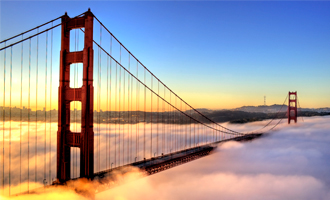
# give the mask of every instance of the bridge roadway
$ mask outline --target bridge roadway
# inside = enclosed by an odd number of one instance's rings
[[[93,180],[97,182],[95,190],[95,194],[119,185],[118,181],[116,181],[118,173],[124,175],[132,170],[132,167],[136,167],[140,169],[146,176],[154,174],[174,167],[194,160],[205,156],[209,155],[212,150],[216,148],[219,143],[223,143],[229,141],[247,141],[262,136],[262,132],[257,134],[249,134],[242,136],[230,139],[220,141],[209,144],[180,151],[169,154],[151,158],[152,159],[147,159],[127,165],[103,171],[94,174]],[[117,173],[111,173],[115,171]]]

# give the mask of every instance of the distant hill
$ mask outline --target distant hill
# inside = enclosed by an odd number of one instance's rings
[[[265,105],[267,106],[262,105],[258,106],[245,106],[233,109],[231,110],[236,111],[252,112],[269,113],[275,113],[281,110],[281,112],[285,112],[286,111],[288,106],[286,105],[279,105],[275,104],[270,106]]]
[[[258,121],[266,119],[281,118],[285,118],[287,113],[287,105],[272,105],[270,106],[244,106],[239,108],[228,110],[212,110],[203,108],[197,110],[209,118],[216,122],[244,123],[254,121]],[[167,123],[182,124],[191,123],[190,118],[178,118],[177,112],[159,112],[127,111],[101,111],[100,112],[94,111],[94,115],[99,117],[94,117],[94,123],[119,123],[121,124],[146,122],[147,123]],[[0,119],[7,121],[11,120],[16,121],[44,121],[46,116],[48,116],[46,121],[57,122],[58,118],[58,111],[54,109],[50,111],[43,110],[33,111],[24,107],[22,109],[15,107],[12,108],[0,106]],[[314,109],[304,108],[298,111],[298,116],[303,116],[307,117],[312,116],[319,116],[330,115],[330,108],[322,108]],[[187,110],[186,113],[195,119],[201,122],[210,123],[204,117],[195,112],[191,112],[191,110]],[[71,110],[71,114],[72,116],[76,115],[77,118],[70,118],[71,122],[75,121],[79,122],[81,115],[81,110],[77,110],[76,111]]]
[[[267,106],[263,105],[257,106],[245,106],[233,109],[231,110],[233,111],[237,111],[252,112],[271,113],[275,113],[279,111],[281,108],[281,112],[282,112],[286,111],[288,106],[286,105],[281,106],[283,105],[274,104],[274,105]],[[330,112],[330,108],[326,107],[327,108],[302,108],[297,110],[301,111],[318,112],[318,113],[325,112]]]
[[[275,105],[265,106],[264,105],[258,106],[245,106],[233,109],[223,110],[196,109],[214,121],[219,122],[224,122],[228,121],[232,123],[243,123],[262,120],[266,119],[281,118],[287,118],[286,114],[288,106],[287,105],[283,105],[273,104]],[[301,116],[305,117],[330,115],[330,108],[305,108],[299,109],[298,107],[298,117]]]

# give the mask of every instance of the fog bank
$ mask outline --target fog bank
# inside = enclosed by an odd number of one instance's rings
[[[97,194],[95,199],[214,199],[307,199],[330,199],[330,193],[328,189],[330,185],[330,171],[328,167],[330,163],[330,117],[314,117],[312,118],[304,118],[304,122],[300,121],[296,124],[287,125],[284,120],[276,130],[259,139],[244,143],[228,142],[220,145],[214,153],[208,156],[151,176],[140,179],[110,190]],[[249,130],[263,122],[256,122],[237,126],[235,127],[241,130]],[[228,124],[229,128],[234,125]]]

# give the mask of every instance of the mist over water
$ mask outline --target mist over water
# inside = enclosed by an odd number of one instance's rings
[[[248,142],[229,142],[223,143],[210,155],[194,161],[181,165],[151,176],[140,178],[144,176],[136,169],[120,178],[124,184],[118,187],[96,194],[96,199],[210,199],[319,199],[323,200],[330,199],[330,194],[328,190],[330,186],[330,145],[330,117],[310,117],[289,126],[285,120],[273,131],[258,139]],[[51,166],[51,178],[55,177],[56,151],[56,138],[57,124],[42,124],[30,127],[30,166],[28,170],[27,159],[22,159],[22,185],[19,184],[19,177],[16,172],[20,170],[20,166],[14,163],[19,163],[19,136],[20,124],[12,122],[12,154],[11,195],[28,189],[26,172],[30,171],[30,180],[29,189],[39,188],[43,186],[44,168],[47,173]],[[69,188],[45,189],[45,193],[13,197],[13,199],[82,199],[83,197]],[[101,152],[107,149],[106,144],[106,133],[108,128],[101,125],[99,131],[95,128],[95,171],[99,170],[97,162],[100,161],[100,170],[106,167],[106,155],[102,154],[99,161],[98,152],[98,141],[102,141],[99,146]],[[237,131],[246,132],[262,128],[266,121],[243,124],[222,124]],[[49,154],[49,143],[46,142],[46,157],[43,153],[45,149],[43,145],[37,148],[37,158],[35,154],[35,133],[37,129],[37,141],[44,143],[44,127],[52,130],[51,138],[46,133],[46,141],[55,141],[51,145],[51,154]],[[114,145],[115,137],[119,137],[118,127],[113,129],[110,144]],[[182,126],[177,126],[175,131],[178,135],[190,127]],[[170,137],[169,141],[165,144],[167,151],[176,145],[170,143]],[[8,178],[5,178],[5,197],[9,190],[8,183]],[[26,156],[27,147],[25,143],[22,147],[22,155]],[[142,139],[144,125],[140,124],[138,128]],[[22,138],[27,139],[27,130],[25,127],[22,132]],[[35,184],[35,160],[38,164],[37,168],[38,174]],[[138,155],[142,156],[144,150],[140,145]],[[8,177],[7,161],[5,167],[5,177]],[[135,158],[126,154],[123,160]],[[80,183],[85,189],[91,183]],[[131,132],[134,137],[136,127],[132,126]],[[5,134],[5,148],[8,148],[7,139]],[[151,151],[150,146],[146,146],[149,155]],[[121,134],[126,140],[130,135]],[[71,175],[79,174],[76,169]],[[132,153],[136,154],[134,144]],[[114,156],[107,163],[113,162]],[[130,131],[121,129],[122,133]],[[151,128],[146,125],[146,129]]]
[[[330,193],[328,189],[330,185],[330,117],[313,117],[304,119],[304,123],[300,120],[297,124],[288,125],[285,119],[276,130],[258,139],[248,142],[241,143],[235,142],[222,143],[213,154],[157,174],[137,180],[113,189],[96,195],[96,199],[211,199],[307,199],[318,199],[323,200],[330,199]],[[248,130],[265,122],[256,122],[242,125],[228,125],[244,130]]]
[[[187,124],[139,123],[137,124],[94,124],[94,172],[97,172],[124,165],[163,154],[166,154],[192,147],[212,142],[216,140],[225,139],[230,136],[223,133],[208,130],[203,126],[199,124]],[[1,135],[0,140],[1,149],[0,154],[0,195],[9,196],[43,187],[45,185],[50,185],[56,178],[57,132],[58,124],[55,122],[31,122],[7,121],[0,124]],[[80,176],[80,148],[71,148],[71,178],[75,178]],[[71,123],[70,129],[74,132],[80,132],[81,123]]]

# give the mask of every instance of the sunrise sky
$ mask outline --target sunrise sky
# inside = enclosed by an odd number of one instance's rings
[[[143,64],[170,88],[195,108],[207,108],[214,109],[233,108],[248,105],[263,105],[265,95],[268,104],[282,104],[289,91],[297,91],[301,106],[310,108],[329,107],[330,92],[328,88],[330,83],[329,75],[330,71],[330,2],[326,1],[314,2],[299,1],[295,2],[241,1],[230,2],[224,1],[209,2],[187,1],[172,2],[164,1],[146,1],[142,2],[130,1],[125,2],[103,1],[0,1],[1,11],[0,40],[13,36],[64,14],[65,10],[72,17],[84,12],[90,7],[92,11],[103,23]],[[57,96],[58,78],[58,54],[60,41],[54,39],[60,37],[54,35],[53,94]],[[53,108],[57,108],[57,101],[53,101]],[[41,69],[40,76],[45,73]],[[40,80],[40,88],[44,87]],[[0,75],[3,78],[3,68]],[[0,87],[4,88],[2,81]]]

